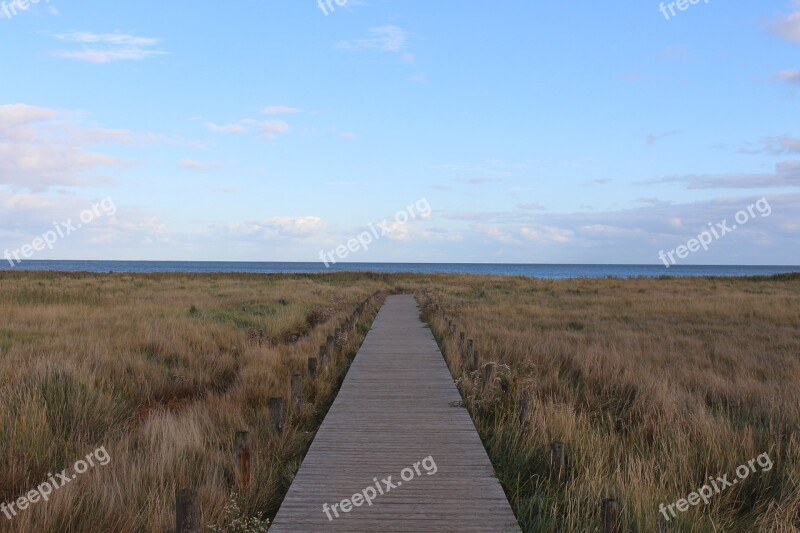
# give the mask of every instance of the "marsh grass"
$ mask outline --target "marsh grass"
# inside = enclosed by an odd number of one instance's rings
[[[0,532],[167,532],[174,527],[174,490],[192,486],[200,492],[204,524],[225,527],[232,519],[272,519],[349,366],[344,357],[313,385],[305,384],[305,406],[290,415],[281,437],[267,434],[267,407],[270,396],[288,397],[289,376],[305,372],[306,362],[354,307],[377,289],[430,294],[474,341],[483,362],[497,362],[496,382],[485,388],[481,372],[467,372],[457,338],[450,335],[441,315],[424,306],[421,317],[430,323],[524,531],[599,531],[600,499],[612,496],[622,503],[625,531],[657,532],[658,505],[687,497],[710,477],[729,473],[748,460],[768,451],[774,465],[675,519],[675,531],[796,531],[800,524],[800,282],[798,276],[749,279],[618,279],[550,281],[516,278],[361,274],[299,275],[108,275],[0,272],[0,502],[13,500],[102,444],[112,462],[88,472],[44,502],[37,503],[10,522],[0,515]],[[256,472],[252,489],[238,491],[235,510],[231,509],[233,435],[244,428],[253,433]],[[550,442],[557,440],[567,444],[567,468],[559,480],[550,475]],[[365,320],[345,342],[345,351],[353,356],[370,324]],[[524,393],[531,399],[528,416],[519,424],[517,399]]]
[[[422,317],[430,321],[524,531],[599,531],[601,498],[612,497],[622,503],[625,531],[656,532],[659,503],[672,504],[706,483],[707,477],[733,473],[736,467],[766,452],[775,464],[770,471],[752,473],[747,480],[714,496],[709,505],[694,506],[671,521],[676,531],[769,531],[788,532],[800,529],[800,276],[756,279],[662,279],[539,281],[535,280],[466,278],[430,289],[435,302],[472,337],[483,361],[505,365],[491,392],[481,392],[481,374],[467,372],[457,337],[450,336],[443,316],[426,307]],[[550,442],[566,442],[568,459],[565,475],[557,481],[550,474]],[[519,425],[517,400],[523,392],[532,399],[524,426]],[[510,391],[502,392],[502,379],[511,381]]]
[[[267,432],[267,404],[272,395],[287,399],[291,373],[306,374],[307,361],[355,306],[384,285],[378,280],[363,279],[357,284],[344,283],[335,276],[270,276],[106,275],[35,273],[3,273],[0,277],[0,458],[0,502],[11,502],[102,444],[112,459],[107,466],[93,469],[53,494],[49,503],[38,502],[10,521],[0,515],[0,531],[35,532],[93,531],[100,532],[170,531],[174,526],[174,496],[176,488],[196,487],[202,500],[202,524],[223,524],[230,516],[230,497],[233,490],[233,438],[236,431],[246,429],[254,435],[255,474],[252,488],[239,491],[240,515],[264,521],[273,517],[349,365],[349,357],[341,358],[313,384],[305,380],[305,403],[298,412],[287,413],[286,430],[278,437]],[[368,325],[368,321],[345,340],[344,351],[353,356]]]

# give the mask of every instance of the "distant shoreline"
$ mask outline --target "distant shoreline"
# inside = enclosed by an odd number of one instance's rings
[[[678,265],[667,268],[660,264],[649,265],[525,264],[459,263],[339,263],[327,268],[320,262],[225,262],[203,261],[84,261],[39,260],[25,262],[12,268],[6,264],[0,265],[0,272],[30,271],[106,273],[176,273],[287,274],[309,274],[339,272],[393,274],[459,274],[513,276],[545,279],[662,277],[739,277],[768,276],[778,274],[800,273],[800,266],[782,265]]]

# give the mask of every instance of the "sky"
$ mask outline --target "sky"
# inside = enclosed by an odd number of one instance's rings
[[[0,0],[0,252],[14,259],[547,263],[800,265],[800,0],[662,2],[643,0],[561,2],[436,0],[239,0],[223,2],[39,0]]]

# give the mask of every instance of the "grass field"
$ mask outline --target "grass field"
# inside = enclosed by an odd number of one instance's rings
[[[451,335],[442,316],[426,309],[490,455],[525,531],[596,531],[600,522],[601,499],[614,497],[623,507],[623,525],[626,531],[658,532],[659,505],[674,503],[708,483],[709,476],[735,478],[736,468],[763,454],[762,464],[774,463],[767,471],[757,464],[747,478],[684,512],[667,513],[674,531],[797,531],[800,526],[800,276],[787,276],[770,279],[670,279],[541,281],[466,279],[430,289],[433,299],[473,340],[483,363],[498,363],[498,377],[492,392],[481,392],[481,373],[466,368],[457,336]],[[560,480],[550,476],[550,444],[556,440],[566,444],[567,470]],[[532,399],[524,428],[519,425],[517,399],[524,394]]]
[[[473,339],[483,361],[499,364],[498,382],[481,392],[481,373],[467,370],[457,336],[450,335],[442,315],[425,306],[422,317],[431,323],[524,531],[598,531],[601,498],[612,497],[621,502],[626,531],[657,531],[658,506],[685,498],[713,476],[721,476],[765,452],[774,464],[672,519],[676,531],[797,531],[800,516],[800,278],[736,279],[539,280],[492,277],[335,274],[316,276],[204,275],[106,275],[3,272],[0,276],[0,462],[0,502],[11,502],[102,445],[111,461],[82,475],[44,502],[36,503],[9,521],[0,514],[0,531],[38,532],[65,531],[164,532],[174,528],[174,491],[180,487],[196,486],[202,499],[203,523],[226,527],[225,510],[233,492],[232,469],[233,434],[244,428],[253,432],[256,469],[254,486],[236,497],[245,515],[262,519],[273,517],[348,365],[345,357],[306,390],[306,407],[291,415],[280,438],[267,433],[266,406],[270,396],[288,397],[289,376],[301,371],[341,321],[374,291],[428,291],[435,302]],[[550,442],[565,442],[568,467],[560,480],[550,477]],[[354,354],[369,323],[366,319],[345,342],[344,351]],[[531,398],[523,425],[518,420],[518,397]]]
[[[174,496],[176,488],[197,487],[203,503],[203,524],[222,524],[224,508],[232,495],[233,446],[235,431],[247,429],[253,433],[256,469],[253,488],[239,495],[238,504],[249,516],[273,516],[346,368],[345,359],[306,390],[307,407],[290,418],[280,439],[267,432],[267,403],[271,396],[288,398],[290,375],[302,372],[340,322],[382,284],[363,278],[343,276],[323,278],[243,276],[147,276],[60,274],[3,274],[0,278],[0,444],[0,502],[13,502],[48,478],[49,473],[61,471],[103,444],[111,459],[107,466],[96,467],[53,494],[48,504],[38,502],[10,521],[0,514],[0,530],[32,532],[121,532],[174,530]],[[354,352],[360,341],[352,335],[344,349]]]

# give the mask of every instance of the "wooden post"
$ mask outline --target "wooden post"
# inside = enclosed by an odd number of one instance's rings
[[[271,397],[269,400],[269,430],[271,434],[279,435],[282,434],[283,428],[283,399],[276,397]]]
[[[459,342],[462,349],[465,343],[465,332],[461,331],[460,334]]]
[[[293,405],[295,410],[299,410],[302,404],[303,388],[302,378],[301,374],[294,374],[291,379],[291,397]]]
[[[252,458],[252,435],[247,431],[240,431],[235,433],[234,454],[234,467],[236,484],[241,488],[248,488],[251,483],[253,471]]]
[[[487,363],[483,368],[483,390],[491,390],[493,387],[496,374],[496,367],[494,363]]]
[[[472,339],[469,339],[467,343],[467,363],[469,367],[470,365],[470,370],[478,370],[472,365],[473,359],[473,352],[474,348]]]
[[[317,370],[318,360],[316,357],[308,358],[308,372],[310,380],[315,380],[317,376]]]
[[[332,335],[327,337],[326,342],[326,349],[328,354],[329,354],[332,358],[335,352],[336,337]],[[337,331],[336,329],[337,333],[338,335],[338,329]]]
[[[620,505],[614,499],[604,499],[602,502],[601,514],[602,522],[602,533],[622,533],[621,514]]]
[[[468,364],[469,364],[472,369],[476,371],[480,368],[480,364],[479,353],[478,351],[473,349],[471,352],[471,358]]]
[[[521,428],[527,426],[528,418],[528,413],[530,400],[530,396],[527,390],[522,391],[518,400],[518,421]]]
[[[176,533],[201,533],[200,518],[200,508],[198,496],[196,491],[192,489],[179,489],[176,494]]]
[[[560,479],[562,475],[565,475],[566,465],[566,454],[565,443],[558,441],[551,442],[551,475],[556,479]]]

